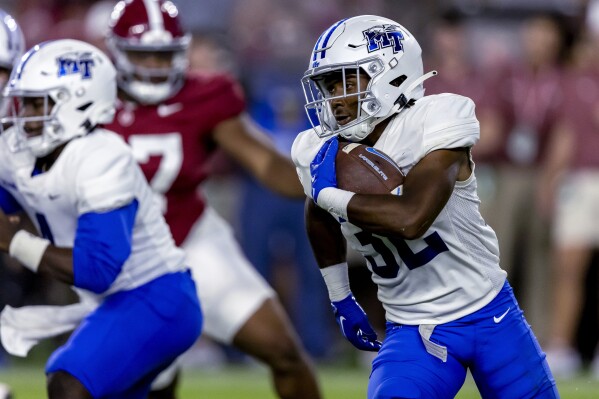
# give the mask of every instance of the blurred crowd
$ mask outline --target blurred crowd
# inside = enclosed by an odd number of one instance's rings
[[[301,0],[177,0],[183,22],[194,35],[190,67],[200,70],[227,70],[242,81],[252,117],[271,134],[279,149],[287,153],[296,134],[310,126],[304,112],[300,80],[308,64],[308,57],[319,33],[341,18],[362,14],[382,15],[400,22],[417,37],[423,49],[426,70],[436,69],[440,74],[425,83],[426,94],[453,92],[475,100],[482,136],[472,155],[475,162],[483,215],[499,236],[502,265],[547,355],[556,377],[570,377],[589,364],[599,379],[599,355],[594,354],[598,333],[597,281],[595,251],[599,245],[599,48],[599,1],[593,0],[444,0],[367,0]],[[217,177],[203,188],[222,214],[233,223],[248,258],[279,292],[307,349],[317,360],[332,361],[351,348],[338,341],[323,282],[312,257],[303,226],[303,201],[283,200],[260,187],[223,156],[213,159]],[[23,28],[28,46],[45,40],[69,37],[88,41],[103,49],[108,16],[115,2],[108,0],[2,0],[0,7],[11,13]],[[6,259],[0,270],[0,306],[48,302],[63,303],[72,299],[65,288],[41,279]],[[381,330],[385,322],[371,285],[360,260],[354,256],[355,291]]]

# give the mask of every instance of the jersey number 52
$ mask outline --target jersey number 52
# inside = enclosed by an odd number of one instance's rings
[[[400,238],[387,238],[388,241],[384,241],[381,237],[376,236],[364,231],[355,234],[355,236],[362,246],[371,245],[376,252],[382,257],[384,264],[378,265],[373,256],[365,256],[371,267],[374,273],[383,278],[393,278],[397,277],[400,267],[394,254],[393,248],[405,265],[411,270],[425,265],[441,253],[449,250],[447,246],[438,233],[434,232],[423,239],[427,246],[423,249],[417,252],[413,252],[406,242]]]

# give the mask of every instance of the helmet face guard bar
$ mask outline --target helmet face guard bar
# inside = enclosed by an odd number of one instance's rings
[[[186,52],[191,42],[191,34],[187,34],[182,37],[177,39],[173,39],[169,41],[143,42],[142,41],[136,42],[129,39],[125,39],[118,37],[114,37],[114,45],[123,51],[140,51],[163,52],[169,51],[170,52]]]
[[[301,82],[306,100],[305,110],[312,125],[318,136],[323,137],[331,136],[351,127],[358,125],[378,112],[381,108],[380,104],[371,92],[372,81],[384,70],[381,60],[377,57],[372,57],[352,63],[337,64],[309,69],[304,75]],[[358,110],[356,119],[342,126],[338,125],[334,117],[331,102],[346,98],[357,97]],[[339,74],[343,87],[343,94],[331,97],[322,82],[326,75]],[[348,75],[356,75],[357,87],[356,92],[347,93],[347,79]],[[310,111],[315,111],[322,130],[317,129],[310,115]],[[360,77],[362,73],[369,77],[369,84],[365,87],[361,87]]]
[[[8,111],[6,116],[0,119],[0,128],[2,132],[10,128],[15,129],[16,134],[14,138],[10,141],[9,150],[13,152],[18,152],[27,149],[29,140],[39,142],[39,144],[50,144],[59,139],[57,134],[60,130],[60,124],[56,117],[56,115],[60,107],[61,100],[65,100],[68,95],[67,91],[60,88],[56,88],[48,91],[22,91],[13,90],[5,97],[5,101],[8,101]],[[25,102],[29,99],[38,99],[42,97],[44,101],[43,108],[42,115],[24,116],[25,108]],[[42,122],[43,126],[42,130],[38,136],[30,137],[25,128],[26,124],[32,122]],[[55,102],[54,97],[61,99]]]
[[[3,125],[13,125],[21,128],[26,122],[48,122],[53,118],[54,110],[56,103],[52,98],[50,91],[37,92],[29,91],[11,91],[9,95],[5,97],[9,106],[6,116],[0,119],[0,123]],[[25,110],[25,102],[29,99],[36,99],[39,98],[43,98],[44,102],[42,115],[30,116],[24,116],[23,113]]]

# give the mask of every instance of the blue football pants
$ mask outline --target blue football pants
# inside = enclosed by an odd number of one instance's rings
[[[525,399],[529,398],[546,399],[559,398],[555,382],[547,364],[545,357],[513,294],[507,281],[499,294],[487,305],[477,312],[454,321],[436,326],[429,340],[448,349],[446,362],[428,353],[417,327],[387,323],[386,337],[382,347],[374,361],[368,389],[368,399],[447,399],[455,397],[465,381],[467,369],[470,370],[483,399]]]
[[[80,324],[70,337],[67,343],[56,350],[49,359],[46,368],[46,373],[65,371],[78,379],[96,399],[142,399],[146,397],[153,379],[196,341],[201,331],[202,317],[195,285],[188,271],[164,275],[134,290],[117,292],[105,298],[104,302]]]

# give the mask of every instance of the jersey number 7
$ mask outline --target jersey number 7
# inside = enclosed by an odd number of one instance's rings
[[[167,208],[165,193],[170,189],[180,172],[183,161],[183,148],[181,134],[177,132],[172,133],[154,134],[141,134],[131,135],[128,140],[135,158],[138,163],[142,164],[147,163],[151,156],[161,156],[158,168],[153,176],[149,176],[149,182],[161,206],[163,214]]]

